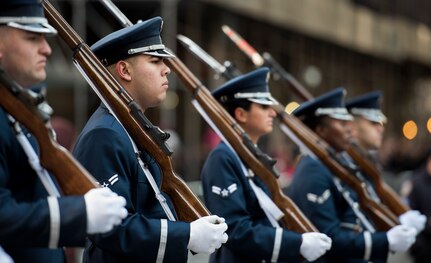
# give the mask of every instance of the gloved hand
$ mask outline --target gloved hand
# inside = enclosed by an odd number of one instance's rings
[[[416,229],[405,225],[397,225],[389,230],[387,233],[387,236],[389,244],[389,249],[394,252],[406,252],[415,241],[416,239],[416,233],[417,235]]]
[[[315,260],[324,254],[331,248],[332,242],[331,238],[324,234],[315,232],[308,232],[310,233],[306,233],[302,234],[302,242],[300,248],[300,254],[308,261],[313,261]]]
[[[1,246],[0,247],[0,262],[5,263],[12,263],[14,262],[12,258],[5,252]]]
[[[119,196],[108,188],[95,188],[97,189],[92,189],[85,194],[84,197],[86,205],[87,217],[87,233],[90,234],[100,233],[104,233],[108,232],[114,228],[114,226],[120,224],[122,219],[124,219],[128,214],[125,208],[126,202],[125,197]]]
[[[209,254],[213,253],[216,249],[220,248],[222,244],[227,242],[228,237],[225,232],[228,228],[224,218],[219,217],[214,215],[202,217],[190,223],[190,237],[189,242],[187,248],[192,251],[196,253],[200,253]]]
[[[416,232],[419,233],[424,230],[427,219],[427,217],[416,210],[410,210],[399,216],[399,219],[402,225],[406,225],[414,228],[418,231]]]

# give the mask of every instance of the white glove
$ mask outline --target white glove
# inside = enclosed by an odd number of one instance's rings
[[[119,225],[123,219],[128,215],[126,208],[125,210],[126,201],[124,197],[120,196],[113,192],[108,188],[95,188],[87,192],[84,196],[85,201],[86,205],[87,217],[87,233],[90,234],[100,233],[104,233],[108,232],[113,229],[115,225]]]
[[[332,242],[331,238],[324,234],[315,232],[308,232],[310,233],[306,233],[302,234],[302,242],[300,248],[300,254],[308,261],[313,261],[315,260],[324,254],[331,248]]]
[[[387,233],[387,236],[389,244],[389,249],[394,252],[403,252],[407,251],[414,242],[415,242],[417,233],[415,228],[404,225],[397,225],[389,230]]]
[[[12,263],[14,262],[12,258],[4,251],[2,247],[0,247],[0,262],[5,263]]]
[[[225,232],[228,227],[226,223],[224,218],[219,217],[214,215],[202,217],[190,223],[190,237],[189,242],[187,248],[192,251],[196,253],[200,253],[209,254],[213,253],[216,249],[220,248],[222,244],[227,242],[228,237]]]
[[[409,226],[414,228],[417,230],[417,234],[424,230],[427,219],[427,217],[416,210],[410,210],[399,216],[399,221],[400,219],[401,224]]]

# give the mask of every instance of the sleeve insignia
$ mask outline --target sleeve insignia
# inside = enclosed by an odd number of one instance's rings
[[[317,195],[311,193],[307,193],[307,200],[314,203],[321,204],[325,202],[330,196],[331,194],[329,189],[326,189],[321,196],[317,196]]]
[[[103,186],[101,187],[106,187],[114,185],[119,179],[118,176],[118,174],[115,174],[106,181],[99,182],[99,185]]]
[[[223,188],[223,189],[217,186],[212,186],[212,192],[217,195],[222,196],[220,197],[226,198],[231,194],[237,190],[237,184],[235,183],[233,184],[232,184],[226,188]]]

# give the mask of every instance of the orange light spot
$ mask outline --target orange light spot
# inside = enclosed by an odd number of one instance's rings
[[[410,120],[403,125],[403,135],[409,140],[411,140],[415,138],[418,132],[418,128],[416,123],[414,121]]]

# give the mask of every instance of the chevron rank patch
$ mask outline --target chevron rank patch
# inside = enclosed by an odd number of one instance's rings
[[[232,184],[226,188],[223,188],[223,189],[217,186],[212,186],[212,192],[217,195],[221,196],[222,198],[226,198],[231,194],[237,190],[237,184],[235,183],[233,184]]]
[[[329,189],[326,189],[321,196],[315,195],[317,194],[307,193],[307,200],[314,203],[321,204],[325,202],[330,196],[331,194]]]
[[[118,176],[118,174],[116,174],[112,176],[106,181],[103,181],[99,183],[102,187],[106,187],[114,185],[119,179]]]

